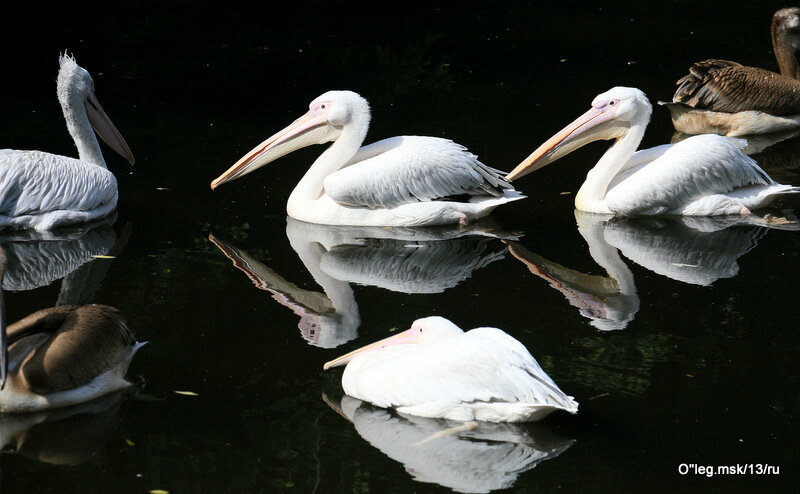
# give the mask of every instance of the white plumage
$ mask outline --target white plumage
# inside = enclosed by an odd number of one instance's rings
[[[93,127],[111,148],[133,163],[134,159],[126,143],[105,113],[94,95],[92,77],[69,56],[62,55],[57,83],[59,99],[69,131],[79,151],[79,159],[37,151],[0,150],[0,228],[32,228],[38,230],[46,230],[64,225],[87,222],[106,216],[117,207],[117,182],[112,173],[107,170]]]
[[[558,409],[576,413],[578,405],[574,399],[562,392],[521,343],[497,328],[477,328],[465,333],[446,318],[434,316],[416,320],[409,330],[359,349],[326,364],[325,369],[347,363],[342,379],[342,385],[346,394],[381,407],[394,407],[400,412],[418,416],[467,421],[514,422],[535,421]]]
[[[594,98],[591,109],[544,143],[509,174],[508,179],[512,180],[538,169],[590,142],[600,139],[617,139],[615,143],[589,172],[575,199],[575,207],[580,211],[627,216],[668,214],[692,216],[749,215],[751,211],[767,205],[779,194],[797,192],[797,187],[776,183],[749,157],[741,151],[747,142],[715,135],[696,136],[672,145],[664,145],[636,152],[649,122],[652,107],[643,92],[633,88],[616,87]]]
[[[211,184],[213,188],[244,175],[298,148],[333,141],[332,145],[316,160],[291,194],[287,204],[288,216],[304,221],[321,224],[363,226],[414,226],[459,223],[463,224],[486,215],[497,206],[523,197],[501,176],[502,172],[485,165],[463,147],[449,140],[434,137],[404,136],[387,139],[361,147],[369,127],[370,111],[365,99],[350,91],[330,91],[313,100],[308,113],[249,152]]]

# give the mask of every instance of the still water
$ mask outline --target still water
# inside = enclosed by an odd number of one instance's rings
[[[103,149],[121,188],[117,215],[106,223],[44,236],[9,234],[0,239],[12,259],[4,288],[10,321],[58,303],[102,303],[117,307],[139,339],[150,342],[133,359],[129,374],[138,391],[47,415],[0,418],[7,453],[2,454],[2,488],[9,492],[424,492],[686,490],[788,490],[797,485],[798,400],[800,233],[711,220],[610,220],[574,212],[574,193],[607,144],[596,143],[514,184],[529,198],[503,207],[470,229],[366,229],[314,226],[285,218],[285,200],[321,147],[294,153],[212,193],[207,184],[247,151],[306,111],[308,102],[327,89],[354,89],[370,101],[374,118],[367,142],[402,134],[442,136],[463,144],[489,165],[509,171],[549,136],[586,110],[595,95],[615,85],[639,86],[653,101],[670,99],[676,81],[694,61],[716,56],[775,70],[768,27],[777,2],[670,2],[651,7],[640,2],[540,2],[472,8],[435,3],[362,9],[304,4],[281,11],[254,11],[232,4],[142,2],[82,13],[33,11],[31,7],[8,7],[16,26],[2,32],[6,73],[0,80],[0,146],[74,154],[54,93],[58,52],[67,49],[94,75],[98,96],[138,158],[132,167]],[[497,325],[524,343],[561,388],[581,403],[577,416],[555,413],[537,424],[519,426],[486,425],[457,435],[434,436],[452,423],[400,416],[341,396],[341,370],[321,371],[323,362],[428,315],[444,315],[463,327]],[[800,140],[786,140],[754,156],[774,179],[800,185]],[[681,464],[778,466],[780,475],[680,475]],[[655,105],[644,147],[674,139],[667,111]],[[798,199],[788,197],[773,209],[800,211]]]

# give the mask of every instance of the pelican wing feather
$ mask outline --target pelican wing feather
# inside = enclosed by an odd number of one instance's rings
[[[505,173],[485,165],[464,147],[449,140],[440,138],[415,136],[401,136],[383,140],[361,148],[346,167],[326,177],[324,181],[325,192],[338,203],[352,207],[381,208],[393,208],[404,204],[448,198],[454,196],[471,195],[502,197],[504,189],[514,189],[503,177]]]
[[[695,63],[690,69],[690,73],[677,81],[678,88],[673,98],[673,102],[686,104],[694,108],[727,113],[733,113],[750,110],[763,112],[773,115],[784,116],[800,114],[800,82],[789,77],[759,68],[745,66],[726,60],[711,59]]]
[[[374,353],[357,369],[355,381],[350,383],[347,375],[342,378],[347,394],[382,407],[400,407],[431,403],[471,404],[480,403],[509,403],[558,408],[573,412],[577,410],[577,404],[571,397],[564,394],[521,344],[497,328],[477,328],[461,335],[447,338],[422,345],[400,345],[387,347]]]
[[[608,208],[615,214],[636,215],[665,214],[678,211],[684,206],[704,197],[729,193],[749,186],[780,187],[749,157],[739,151],[746,143],[742,140],[710,134],[695,136],[673,145],[653,161],[622,180],[606,193]]]
[[[0,155],[0,215],[10,217],[41,214],[54,211],[88,211],[107,205],[113,209],[117,201],[117,183],[113,174],[103,167],[85,163],[77,159],[36,151],[1,150]]]

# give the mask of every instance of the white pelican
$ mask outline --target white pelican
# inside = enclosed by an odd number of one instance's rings
[[[710,59],[695,63],[690,69],[690,73],[677,81],[678,88],[673,97],[673,103],[664,103],[670,111],[676,130],[690,134],[715,133],[732,136],[777,132],[800,128],[800,67],[794,53],[800,46],[800,8],[792,7],[779,10],[773,16],[771,29],[773,48],[780,70],[780,74],[759,68],[746,66],[728,60]]]
[[[398,412],[425,417],[465,421],[526,422],[538,420],[555,410],[564,410],[575,414],[579,405],[572,397],[563,393],[520,342],[499,329],[483,327],[465,332],[444,317],[432,316],[416,320],[408,330],[358,349],[325,364],[324,369],[347,364],[341,381],[345,394],[384,408],[395,407]]]
[[[777,184],[749,157],[741,151],[746,141],[709,134],[694,136],[678,143],[636,151],[649,122],[652,108],[643,92],[634,88],[616,87],[597,96],[592,103],[592,108],[543,144],[511,172],[507,178],[513,180],[538,169],[590,142],[601,139],[617,139],[589,172],[575,199],[575,206],[579,211],[626,216],[645,215],[672,215],[707,216],[735,214],[745,216],[753,210],[767,205],[776,195],[799,191],[795,186]]]
[[[64,54],[59,58],[60,68],[57,80],[57,93],[69,131],[78,149],[79,159],[37,151],[0,150],[0,228],[32,228],[38,230],[46,230],[63,225],[88,222],[106,216],[117,207],[117,183],[115,177],[107,168],[92,127],[111,148],[133,164],[134,158],[126,143],[100,105],[94,93],[94,83],[88,72],[79,66],[71,56]]]
[[[415,226],[459,223],[464,224],[484,216],[500,205],[523,197],[501,176],[501,172],[485,165],[463,147],[449,140],[434,137],[404,136],[386,139],[361,147],[369,127],[370,109],[366,99],[351,91],[329,91],[312,101],[309,112],[253,149],[210,184],[212,189],[246,174],[294,150],[314,144],[334,142],[312,165],[290,195],[287,205],[288,215],[296,219],[318,224],[362,226]]]
[[[138,343],[130,330],[114,308],[102,305],[62,306],[39,310],[6,328],[4,308],[0,297],[0,408],[0,412],[29,412],[61,407],[82,403],[119,390],[131,385],[124,377],[133,356],[144,343]],[[0,278],[6,266],[5,252],[0,249]]]

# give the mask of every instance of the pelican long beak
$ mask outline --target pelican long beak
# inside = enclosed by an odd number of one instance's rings
[[[129,147],[126,142],[113,123],[104,111],[97,98],[93,92],[89,92],[86,104],[87,115],[91,125],[97,134],[109,147],[128,161],[129,163],[134,164],[135,160]]]
[[[296,150],[310,145],[328,142],[338,137],[340,130],[329,123],[327,106],[316,104],[310,108],[309,112],[296,120],[284,129],[270,137],[254,148],[240,159],[224,173],[211,182],[211,190],[222,184],[238,178],[259,168],[264,165]]]
[[[348,363],[358,355],[381,349],[391,345],[404,344],[414,344],[418,343],[418,332],[409,329],[402,332],[362,347],[337,358],[331,361],[327,362],[323,365],[323,370],[327,370],[333,367],[344,365]]]
[[[610,135],[604,127],[598,126],[615,118],[616,114],[613,108],[604,107],[600,108],[593,107],[560,131],[540,146],[511,172],[506,176],[507,180],[513,180],[539,169],[591,142],[601,139],[609,139],[618,137],[617,133]]]

